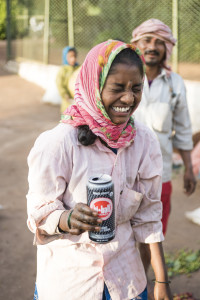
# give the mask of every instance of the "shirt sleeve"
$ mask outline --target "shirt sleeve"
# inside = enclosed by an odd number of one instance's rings
[[[142,200],[140,205],[136,213],[132,219],[131,218],[131,223],[135,238],[138,242],[145,243],[153,243],[163,241],[164,239],[162,231],[162,225],[161,221],[162,215],[162,204],[160,199],[161,195],[162,181],[162,157],[159,144],[155,137],[146,142],[145,148],[145,152],[142,157],[135,185],[135,190],[142,194]]]
[[[28,218],[27,223],[29,228],[35,235],[35,242],[40,243],[45,237],[49,240],[54,239],[60,234],[57,228],[61,214],[69,207],[64,206],[62,199],[68,183],[71,170],[71,164],[68,156],[66,152],[64,142],[58,141],[59,137],[49,131],[50,132],[43,133],[37,140],[28,157],[29,175],[28,174],[29,190],[27,196],[27,200]]]
[[[185,150],[192,150],[193,146],[192,137],[191,123],[189,113],[186,96],[186,91],[184,83],[181,77],[176,74],[178,78],[176,85],[176,90],[180,91],[176,95],[177,99],[176,104],[174,108],[173,115],[173,130],[175,131],[175,135],[173,139],[173,146],[178,149]],[[173,76],[172,79],[173,81]]]

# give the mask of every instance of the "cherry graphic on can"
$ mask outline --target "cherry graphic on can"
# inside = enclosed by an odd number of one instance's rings
[[[98,217],[103,219],[100,232],[89,232],[89,238],[93,241],[99,243],[106,243],[112,240],[115,236],[115,214],[114,191],[114,187],[111,176],[104,174],[99,175],[90,177],[87,184],[87,202],[89,207],[94,210],[98,212]]]

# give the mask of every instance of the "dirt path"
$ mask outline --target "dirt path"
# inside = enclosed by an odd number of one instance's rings
[[[36,248],[32,246],[32,241],[33,237],[26,227],[26,200],[25,196],[28,188],[27,183],[27,169],[26,158],[37,136],[42,132],[55,126],[59,119],[59,108],[53,106],[43,105],[40,101],[44,91],[37,86],[22,79],[16,75],[9,74],[0,68],[0,145],[0,204],[3,208],[0,212],[1,243],[0,248],[0,300],[33,300],[33,294],[36,269]],[[197,193],[188,199],[182,194],[182,179],[180,174],[175,175],[173,186],[173,207],[167,236],[164,246],[167,252],[171,252],[181,248],[190,248],[195,250],[200,248],[200,227],[189,222],[184,217],[184,212],[200,206],[200,184],[198,184]],[[172,280],[172,285],[173,292],[192,292],[196,299],[200,299],[200,271],[192,274],[189,278],[184,275],[177,277]]]

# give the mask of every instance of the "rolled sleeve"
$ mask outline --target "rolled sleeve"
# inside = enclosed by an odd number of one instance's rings
[[[67,187],[67,170],[63,167],[68,165],[67,159],[67,155],[63,155],[62,143],[57,143],[56,141],[48,140],[48,132],[41,135],[37,140],[29,155],[28,159],[29,173],[28,177],[29,185],[29,190],[27,196],[27,201],[28,217],[27,224],[29,228],[35,235],[36,239],[35,243],[40,243],[41,237],[55,236],[60,234],[57,228],[61,214],[67,209],[62,200],[65,191]]]

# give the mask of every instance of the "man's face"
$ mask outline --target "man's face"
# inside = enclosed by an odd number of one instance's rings
[[[147,66],[154,66],[158,65],[165,59],[166,55],[166,49],[164,41],[155,37],[149,36],[148,36],[141,38],[136,44],[137,46],[141,51],[144,56],[145,60]]]

